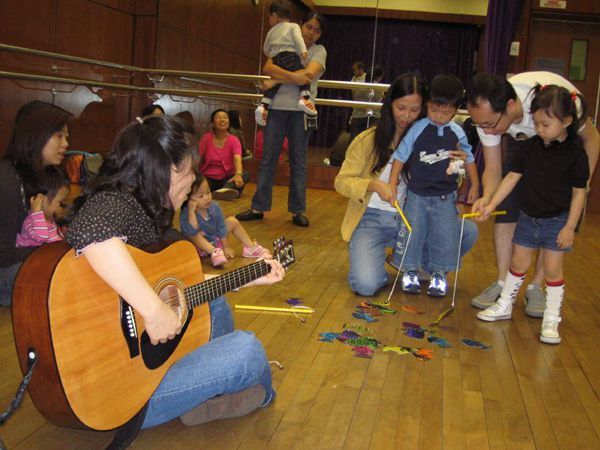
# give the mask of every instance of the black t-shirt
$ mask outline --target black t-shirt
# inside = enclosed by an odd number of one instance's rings
[[[90,244],[103,242],[114,237],[119,238],[131,245],[139,248],[159,241],[159,234],[153,222],[133,195],[114,191],[104,191],[95,194],[88,199],[77,213],[69,225],[66,236],[66,240],[78,253]]]
[[[20,232],[23,222],[27,215],[29,206],[29,201],[25,197],[23,185],[18,176],[17,171],[11,162],[7,159],[0,159],[0,207],[2,211],[0,214],[0,267],[7,267],[23,261],[36,247],[22,248],[16,248],[16,236]]]
[[[568,138],[562,142],[553,142],[546,146],[541,138],[535,136],[522,143],[512,162],[511,171],[523,175],[517,187],[517,192],[519,208],[526,214],[532,217],[541,218],[555,217],[570,209],[573,188],[586,188],[589,175],[589,163],[580,137]]]

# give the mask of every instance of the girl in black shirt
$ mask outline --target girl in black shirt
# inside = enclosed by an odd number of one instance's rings
[[[490,202],[484,209],[483,218],[487,217],[516,186],[520,213],[513,239],[513,254],[510,268],[500,297],[495,304],[477,314],[479,320],[490,321],[510,319],[513,302],[524,279],[537,248],[545,249],[542,254],[546,279],[546,305],[544,313],[540,339],[543,343],[558,344],[561,340],[557,327],[561,321],[560,310],[564,295],[563,262],[563,253],[570,250],[574,237],[574,231],[583,209],[589,170],[588,160],[577,132],[580,126],[580,118],[587,117],[584,99],[576,92],[569,92],[565,88],[554,85],[542,86],[538,85],[534,89],[535,96],[531,103],[536,135],[527,141],[516,156],[511,170],[504,179]]]

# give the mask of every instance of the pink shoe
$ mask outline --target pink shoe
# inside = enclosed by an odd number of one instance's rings
[[[255,243],[255,245],[251,247],[243,246],[243,248],[242,257],[249,258],[258,258],[262,256],[266,253],[266,254],[270,254],[268,250],[257,243]]]
[[[312,118],[317,117],[318,114],[313,102],[307,99],[301,98],[298,102],[299,107],[307,116]]]
[[[213,266],[214,267],[221,266],[227,262],[227,259],[222,249],[220,248],[215,248],[212,253],[210,259],[211,257],[211,262]]]

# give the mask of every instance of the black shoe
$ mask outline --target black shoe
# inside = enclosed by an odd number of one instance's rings
[[[309,221],[307,217],[303,214],[302,213],[292,214],[292,222],[296,225],[302,227],[308,227],[309,225]]]
[[[238,220],[242,221],[246,221],[263,219],[264,215],[262,211],[256,211],[252,209],[248,210],[238,214],[235,216]]]

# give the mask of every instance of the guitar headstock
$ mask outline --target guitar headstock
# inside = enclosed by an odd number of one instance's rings
[[[273,241],[273,257],[279,261],[284,268],[288,267],[290,265],[295,262],[295,256],[293,244],[293,240],[286,240],[284,236],[283,236]]]

